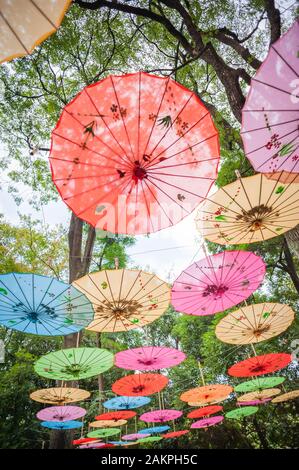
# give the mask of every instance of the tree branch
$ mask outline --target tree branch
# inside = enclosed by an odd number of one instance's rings
[[[266,13],[270,24],[270,44],[274,43],[280,37],[281,33],[281,21],[280,12],[275,6],[275,0],[264,0]]]

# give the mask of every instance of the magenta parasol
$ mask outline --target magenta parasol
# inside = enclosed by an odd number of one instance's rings
[[[36,414],[37,418],[44,421],[50,421],[61,422],[78,419],[82,417],[86,414],[86,410],[84,408],[76,406],[55,406],[49,407],[43,409]]]
[[[147,346],[145,347],[135,348],[120,352],[115,355],[115,365],[126,370],[137,370],[144,371],[157,370],[171,367],[177,365],[183,361],[187,357],[184,353],[173,348]]]
[[[133,441],[147,437],[148,437],[152,434],[148,433],[149,434],[141,433],[137,433],[139,432],[135,433],[123,435],[121,439],[125,440],[126,441]]]
[[[193,423],[191,426],[192,429],[204,428],[216,425],[223,421],[223,416],[215,416],[213,417],[208,418],[204,419],[201,419]]]
[[[187,314],[194,315],[211,315],[225,310],[233,306],[238,304],[249,297],[259,286],[263,280],[266,269],[264,262],[260,257],[250,252],[244,251],[226,251],[205,258],[193,264],[183,271],[174,283],[172,290],[172,304],[177,311]]]
[[[170,409],[165,409],[161,410],[156,410],[142,414],[139,420],[151,423],[162,423],[180,418],[183,414],[182,411]]]

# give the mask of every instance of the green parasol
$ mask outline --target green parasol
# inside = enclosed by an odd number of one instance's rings
[[[277,386],[285,381],[285,377],[278,377],[272,376],[274,377],[264,377],[258,378],[244,382],[241,383],[234,387],[234,391],[239,392],[251,392],[258,391],[263,389],[272,388]]]
[[[156,441],[160,441],[162,438],[163,437],[156,436],[148,436],[150,437],[142,438],[137,440],[136,443],[139,444],[144,443],[142,444],[154,442]]]
[[[103,437],[103,438],[120,434],[120,429],[114,428],[104,428],[89,432],[87,435],[88,438],[95,438],[99,437],[99,438]]]
[[[254,414],[258,411],[258,407],[256,406],[244,406],[241,408],[237,408],[226,413],[225,416],[226,418],[233,419],[241,419],[247,416]]]
[[[37,374],[43,377],[50,378],[56,380],[62,380],[66,381],[77,380],[98,375],[110,369],[113,365],[113,354],[105,349],[93,348],[69,348],[47,354],[36,361],[34,368]]]

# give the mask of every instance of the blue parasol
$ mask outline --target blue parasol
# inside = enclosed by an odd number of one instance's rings
[[[169,430],[170,428],[171,427],[166,425],[164,426],[158,426],[145,428],[141,430],[138,430],[138,434],[149,434],[162,433]]]
[[[78,421],[72,420],[69,421],[61,422],[48,421],[44,421],[40,424],[44,427],[51,429],[64,430],[68,430],[72,429],[81,428],[82,427],[82,423]]]
[[[103,403],[103,406],[108,409],[125,410],[137,408],[146,405],[150,403],[151,399],[147,397],[134,397],[120,396],[111,399]]]

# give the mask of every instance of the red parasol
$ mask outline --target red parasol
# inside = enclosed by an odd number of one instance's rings
[[[188,418],[192,419],[196,419],[211,415],[219,412],[223,410],[223,407],[219,405],[210,405],[212,406],[208,406],[201,408],[196,409],[190,412],[187,416]]]
[[[184,435],[190,432],[188,431],[190,430],[179,430],[181,431],[176,431],[161,435],[165,439],[170,439],[179,437]]]
[[[72,443],[74,445],[79,445],[93,442],[97,442],[97,443],[101,441],[101,439],[97,438],[81,438],[79,439],[73,440]]]
[[[271,373],[280,369],[287,366],[292,360],[292,355],[285,353],[271,353],[263,355],[251,357],[245,360],[235,364],[228,369],[228,373],[232,376],[239,377],[244,377],[257,376],[266,374]]]
[[[114,421],[123,420],[127,420],[136,416],[136,412],[132,411],[116,411],[112,412],[109,412],[101,414],[95,417],[96,420],[109,420]]]
[[[160,391],[168,384],[169,379],[161,374],[155,374],[149,373],[147,374],[134,374],[123,377],[115,382],[112,386],[112,391],[118,395],[127,396],[146,396],[151,395]]]
[[[162,423],[174,420],[179,418],[183,415],[182,411],[169,409],[165,409],[161,410],[156,410],[148,412],[145,413],[140,416],[140,420],[143,421],[151,423]]]
[[[187,357],[184,353],[173,348],[146,346],[147,347],[135,348],[120,352],[115,355],[115,365],[121,368],[129,370],[143,370],[141,371],[157,370],[171,367],[177,365],[183,361]]]
[[[133,234],[146,234],[174,225],[191,212],[207,195],[217,175],[219,156],[218,134],[209,112],[195,94],[167,77],[159,77],[140,72],[121,76],[111,76],[85,88],[65,107],[53,133],[50,158],[53,180],[62,198],[76,215],[97,228],[114,233]]]

